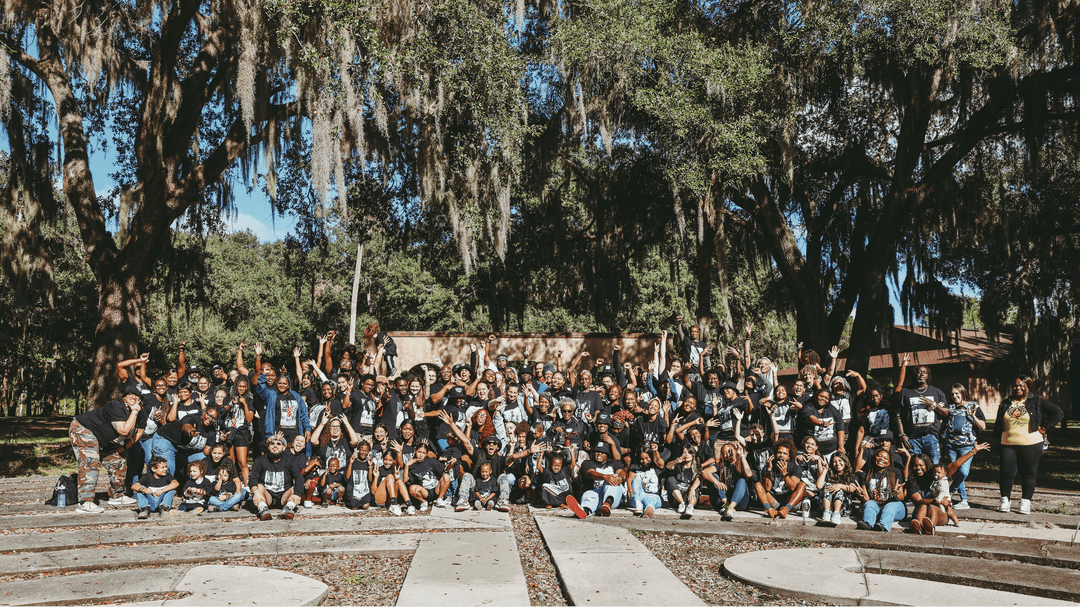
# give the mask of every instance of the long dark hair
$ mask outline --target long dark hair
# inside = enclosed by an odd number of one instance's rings
[[[889,458],[889,463],[884,471],[884,476],[888,492],[885,497],[887,502],[894,495],[896,486],[895,467],[893,464],[892,454],[887,450],[883,449],[879,449],[875,452],[870,464],[871,468],[866,476],[866,481],[867,489],[869,489],[869,480],[881,470],[877,466],[877,455],[884,452]],[[873,499],[873,496],[869,496]]]

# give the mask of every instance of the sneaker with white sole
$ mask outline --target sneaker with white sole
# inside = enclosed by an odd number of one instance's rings
[[[394,516],[401,516],[402,512],[400,506],[396,504],[392,504],[389,508],[389,512]]]
[[[87,501],[81,503],[74,511],[78,513],[99,514],[104,512],[104,508],[91,501]]]
[[[970,509],[970,505],[968,504],[967,500],[962,500],[958,502],[952,507],[956,510],[963,510]]]
[[[1023,515],[1029,515],[1031,512],[1031,501],[1027,499],[1021,499],[1020,506],[1018,512]]]
[[[406,510],[406,514],[411,515],[415,515],[416,513],[416,507],[410,503],[407,508]]]
[[[692,505],[688,505],[685,507],[685,511],[684,513],[687,518],[693,517],[694,513],[694,506]]]
[[[800,504],[800,509],[803,519],[808,519],[810,514],[811,505],[809,499],[804,499]]]
[[[1008,513],[1011,509],[1010,499],[1007,497],[1001,497],[1000,505],[999,508],[999,512]]]
[[[682,502],[681,501],[678,505],[677,509],[677,513],[681,514],[685,513],[686,508],[686,504]]]
[[[314,505],[314,503],[310,500],[305,500],[303,503],[303,507],[306,509],[312,509]]]
[[[137,500],[133,498],[129,497],[125,495],[120,496],[109,499],[107,503],[111,506],[118,507],[123,507],[132,506],[137,504]]]
[[[509,502],[506,500],[500,500],[494,505],[495,509],[501,512],[509,512],[510,508],[509,507]]]
[[[428,511],[429,507],[429,503],[425,500],[421,502],[419,508],[419,512],[424,512]]]

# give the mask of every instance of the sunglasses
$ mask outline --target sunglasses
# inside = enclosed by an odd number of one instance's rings
[[[268,445],[272,445],[285,446],[285,443],[280,441],[269,441]]]

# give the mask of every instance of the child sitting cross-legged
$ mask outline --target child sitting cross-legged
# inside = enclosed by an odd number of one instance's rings
[[[325,472],[320,480],[320,486],[324,506],[336,505],[338,499],[343,496],[346,479],[345,471],[341,469],[337,458],[331,458],[327,463],[327,467]]]
[[[184,511],[192,511],[197,515],[203,514],[208,504],[208,498],[213,489],[213,485],[205,476],[207,468],[205,460],[196,460],[188,464],[189,478],[182,489],[182,503],[177,510]]]
[[[493,509],[498,489],[497,483],[492,474],[492,466],[488,463],[483,463],[479,470],[480,478],[476,479],[474,487],[470,496],[473,506],[477,510],[489,510]]]
[[[147,519],[152,511],[157,511],[161,513],[168,512],[171,507],[178,483],[168,471],[166,460],[159,456],[154,456],[149,460],[148,472],[136,478],[132,485],[132,489],[137,499],[139,508],[137,515],[137,519]]]

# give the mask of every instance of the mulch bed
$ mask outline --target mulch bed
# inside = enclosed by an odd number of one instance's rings
[[[510,514],[522,567],[525,576],[531,605],[568,605],[551,556],[544,543],[539,529],[528,509],[528,506],[511,506]]]
[[[830,547],[826,544],[809,543],[737,541],[716,537],[702,537],[673,534],[657,534],[634,531],[635,536],[673,573],[704,602],[710,605],[763,605],[768,604],[819,605],[823,604],[768,594],[755,587],[723,576],[721,565],[727,558],[741,553],[772,549],[804,547]]]

